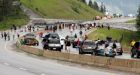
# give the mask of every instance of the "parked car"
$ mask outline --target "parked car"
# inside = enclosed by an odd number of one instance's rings
[[[91,40],[84,40],[86,41],[82,41],[80,44],[79,49],[79,54],[92,54],[93,56],[94,52],[95,48],[96,50],[96,46],[95,42],[94,42]]]
[[[132,48],[131,51],[131,56],[132,58],[136,56],[138,59],[140,55],[140,42],[136,42]]]
[[[122,55],[123,53],[122,47],[120,43],[118,42],[114,43],[116,44],[116,54],[118,55]],[[113,47],[113,43],[110,43],[110,46]]]
[[[42,42],[44,43],[43,49],[44,48],[45,49],[52,50],[61,51],[61,49],[62,49],[60,40],[61,40],[58,34],[56,33],[51,33],[47,34],[44,38]]]
[[[111,46],[108,47],[109,51],[109,53],[110,54],[106,55],[105,50],[105,45],[103,43],[102,45],[98,45],[97,49],[95,51],[95,55],[100,56],[115,57],[116,56],[116,52],[113,50]]]
[[[28,38],[24,39],[24,41],[25,45],[36,46],[40,45],[39,44],[38,40],[37,40],[34,38]]]

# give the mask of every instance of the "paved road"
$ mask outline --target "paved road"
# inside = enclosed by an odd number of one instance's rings
[[[92,74],[101,75],[129,75],[129,74],[133,75],[133,73],[129,73],[114,71],[108,70],[97,68],[93,68],[85,67],[80,65],[68,63],[67,62],[63,62],[55,60],[47,59],[39,57],[22,52],[14,47],[13,48],[13,44],[17,41],[13,40],[15,41],[9,41],[5,42],[4,39],[0,39],[1,43],[0,41],[0,68],[1,66],[0,71],[0,75],[79,75],[77,74],[82,75],[94,75]],[[26,33],[22,33],[20,34],[24,34]]]
[[[60,37],[66,37],[67,35],[71,35],[70,30],[67,28],[64,29],[60,31],[58,29],[57,33],[58,33]],[[123,59],[132,59],[129,53],[122,53],[124,54],[120,56],[116,56],[116,58]],[[70,47],[72,48],[70,48],[70,53],[75,54],[79,54],[79,50],[75,48]],[[43,49],[41,42],[42,41],[39,37],[38,35],[37,39],[40,41],[40,45],[39,46],[35,46],[35,48]],[[95,30],[97,29],[87,30],[89,31],[84,31],[84,29],[82,29],[84,35],[85,34],[86,34]],[[73,33],[73,36],[75,34],[79,34],[80,30],[78,29],[79,30],[75,30]],[[67,52],[64,50],[62,50],[62,52]],[[80,38],[80,35],[78,35],[78,38]],[[46,32],[44,35],[47,34]],[[89,55],[88,53],[87,55]],[[34,47],[34,46],[33,45],[33,47]],[[134,60],[135,60],[135,59],[134,58]]]
[[[98,23],[104,24],[104,26],[108,26],[109,23],[110,27],[114,28],[125,29],[133,31],[137,31],[136,25],[132,23],[131,24],[125,23],[126,21],[131,20],[136,18],[114,18],[112,19],[103,20],[93,21],[86,21],[82,23],[84,24],[88,23],[86,24],[95,23],[93,22]]]

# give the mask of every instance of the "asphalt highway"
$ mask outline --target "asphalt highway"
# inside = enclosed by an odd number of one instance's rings
[[[16,41],[17,40],[11,41],[4,41],[4,39],[0,39],[1,43],[0,41],[0,75],[79,75],[94,75],[92,74],[101,75],[129,75],[130,73],[114,71],[110,70],[107,70],[99,68],[93,68],[85,67],[81,65],[69,63],[67,62],[63,62],[55,60],[47,59],[42,57],[38,57],[30,54],[25,53],[20,50],[17,49],[14,45]],[[24,34],[26,33],[22,33],[20,34]],[[133,75],[133,73],[130,74]]]

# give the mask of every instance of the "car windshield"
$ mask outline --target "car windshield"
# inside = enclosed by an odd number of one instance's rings
[[[49,43],[54,44],[60,44],[60,40],[50,40]]]
[[[70,36],[69,39],[74,39],[74,37],[72,36]]]
[[[95,43],[93,42],[84,42],[83,45],[95,45]]]
[[[49,38],[59,38],[58,34],[53,34],[49,36],[51,37]]]

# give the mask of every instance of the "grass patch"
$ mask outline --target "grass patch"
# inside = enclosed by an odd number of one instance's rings
[[[19,11],[19,13],[15,15],[10,15],[6,17],[5,18],[4,20],[0,22],[0,30],[3,30],[10,29],[14,23],[16,26],[21,26],[27,24],[27,23],[29,20],[27,16],[21,11]]]
[[[134,20],[130,20],[125,23],[136,23],[136,19],[132,19]]]
[[[91,8],[85,4],[77,0],[20,0],[24,5],[30,8],[34,11],[39,13],[41,15],[46,18],[52,18],[61,19],[59,18],[64,19],[84,19],[82,20],[91,19],[89,20],[94,19],[92,18],[98,15],[100,16],[103,15],[103,14]]]
[[[99,38],[100,39],[104,39],[105,40],[107,36],[109,36],[113,38],[113,40],[120,40],[120,39],[122,36],[123,33],[123,39],[121,43],[123,47],[123,48],[128,49],[132,48],[130,46],[130,41],[133,39],[137,40],[138,42],[140,38],[139,39],[140,36],[137,35],[139,35],[138,32],[135,32],[127,30],[115,29],[107,30],[107,28],[102,28],[104,29],[99,29],[93,32],[88,35],[89,39],[93,40],[97,40]]]

